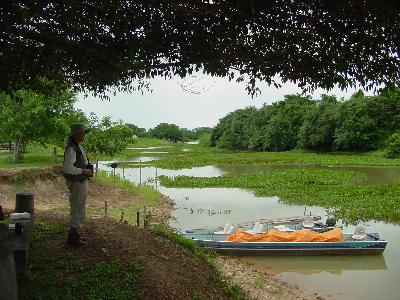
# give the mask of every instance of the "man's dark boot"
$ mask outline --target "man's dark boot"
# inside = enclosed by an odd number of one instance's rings
[[[87,244],[86,239],[81,238],[81,237],[77,229],[75,228],[71,228],[68,234],[68,236],[67,240],[68,244],[74,247],[84,246]]]

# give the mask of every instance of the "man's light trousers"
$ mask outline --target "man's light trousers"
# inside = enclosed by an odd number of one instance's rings
[[[66,178],[66,184],[69,189],[70,193],[69,199],[70,203],[70,228],[77,228],[77,229],[81,228],[84,221],[86,217],[86,203],[88,191],[88,184],[89,180],[78,181],[74,181]]]

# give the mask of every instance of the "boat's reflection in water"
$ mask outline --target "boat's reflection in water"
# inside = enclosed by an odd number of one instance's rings
[[[240,260],[247,263],[257,265],[257,268],[263,271],[277,275],[283,273],[288,272],[309,275],[325,272],[336,275],[341,275],[345,271],[385,270],[387,270],[385,259],[383,255],[362,255],[358,256],[354,255],[347,255],[343,256],[270,256],[272,257],[264,256],[258,256],[240,257]]]

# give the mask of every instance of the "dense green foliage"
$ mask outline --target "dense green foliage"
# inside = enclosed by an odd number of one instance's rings
[[[181,128],[175,124],[161,123],[155,127],[149,130],[144,136],[152,137],[158,139],[163,139],[175,143],[182,141],[198,140],[202,134],[209,133],[213,129],[206,127],[201,127],[193,129]]]
[[[251,108],[237,110],[222,118],[212,132],[210,145],[227,149],[269,151],[286,151],[297,147],[315,151],[369,151],[384,148],[387,137],[400,129],[400,88],[386,88],[378,96],[366,96],[361,92],[355,93],[348,101],[339,101],[333,96],[323,95],[321,100],[312,100],[308,97],[297,95],[285,96],[285,99],[271,105],[264,105],[261,109]]]
[[[37,76],[44,76],[63,82],[68,81],[81,90],[102,93],[119,84],[121,89],[129,91],[136,87],[143,87],[143,81],[149,78],[159,77],[170,78],[174,76],[186,77],[197,71],[216,76],[247,81],[247,90],[252,94],[256,93],[258,79],[273,85],[278,74],[283,82],[291,81],[303,87],[343,88],[358,83],[369,88],[390,82],[399,84],[399,24],[400,6],[398,0],[388,0],[381,2],[371,0],[327,1],[302,1],[284,0],[274,1],[256,0],[243,2],[226,0],[128,1],[109,0],[63,1],[46,0],[38,1],[8,0],[2,2],[0,12],[0,90],[16,90],[28,85],[35,89]]]
[[[93,161],[97,161],[100,157],[100,155],[104,155],[113,156],[126,148],[128,144],[133,142],[133,130],[128,126],[120,122],[112,122],[110,117],[105,117],[99,121],[95,115],[91,115],[92,117],[90,123],[91,128],[85,140],[85,149]]]
[[[141,128],[134,124],[128,123],[124,124],[129,127],[133,132],[133,136],[134,135],[137,137],[145,137],[146,135],[146,130],[145,128]]]
[[[158,139],[163,139],[168,140],[175,143],[183,140],[183,135],[180,129],[177,125],[173,124],[164,123],[160,123],[154,128],[150,130],[149,131],[149,135]]]
[[[18,293],[19,299],[133,299],[137,299],[136,290],[137,283],[142,279],[143,272],[138,266],[117,260],[103,261],[98,262],[88,261],[75,257],[73,258],[69,255],[60,255],[56,256],[51,253],[46,253],[41,247],[41,243],[56,236],[63,235],[64,237],[65,231],[60,225],[51,223],[45,223],[36,219],[35,226],[32,237],[32,242],[29,254],[29,269],[26,277],[23,277],[18,283]]]
[[[389,137],[387,141],[386,152],[386,157],[389,158],[400,158],[400,132],[396,132]]]

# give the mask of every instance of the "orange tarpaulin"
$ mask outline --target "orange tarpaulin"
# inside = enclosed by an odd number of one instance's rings
[[[308,229],[297,230],[292,232],[287,232],[274,229],[268,231],[258,235],[247,232],[243,230],[240,230],[232,234],[227,237],[227,241],[236,242],[339,242],[343,241],[343,234],[340,228],[336,228],[334,229],[323,233],[319,233]]]

